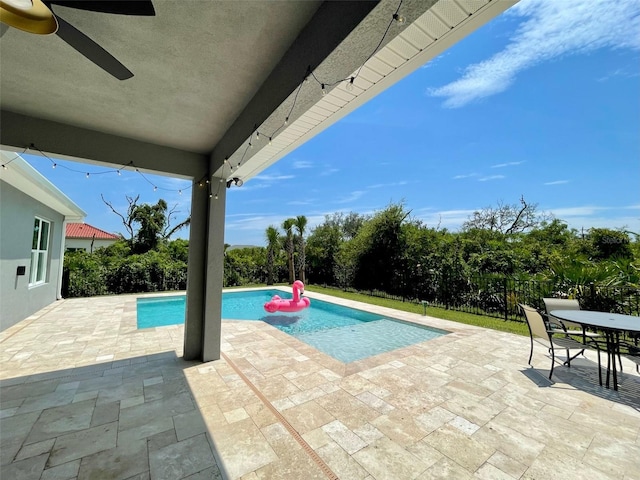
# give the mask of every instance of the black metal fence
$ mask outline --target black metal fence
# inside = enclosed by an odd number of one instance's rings
[[[640,289],[630,286],[614,286],[591,283],[586,285],[564,284],[552,281],[526,280],[516,279],[503,276],[477,276],[465,278],[455,278],[445,275],[434,275],[419,282],[403,282],[393,294],[380,290],[369,290],[361,291],[348,287],[341,287],[342,290],[382,298],[392,299],[420,304],[425,301],[431,306],[500,318],[507,320],[524,321],[518,306],[521,302],[536,308],[544,309],[543,298],[549,297],[562,298],[574,298],[578,300],[582,309],[603,311],[633,315],[640,315]]]

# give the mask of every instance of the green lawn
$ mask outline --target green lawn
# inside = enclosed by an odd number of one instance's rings
[[[529,332],[525,323],[505,320],[486,316],[428,306],[427,305],[426,311],[429,316],[471,325],[528,336]],[[337,297],[390,308],[413,313],[424,314],[424,309],[423,305],[382,298],[368,296],[368,295],[346,292],[336,289],[322,287],[313,285],[308,285],[307,290],[311,292],[316,292]]]

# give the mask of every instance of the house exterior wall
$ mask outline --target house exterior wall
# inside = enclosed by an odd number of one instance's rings
[[[60,269],[62,268],[61,249],[64,236],[64,216],[22,192],[5,182],[0,181],[0,332],[55,301],[57,296]],[[44,284],[29,288],[29,273],[31,258],[31,247],[35,216],[50,222],[50,226],[47,271]],[[18,266],[24,266],[26,270],[25,275],[17,275]]]
[[[97,250],[99,248],[108,246],[114,244],[117,240],[107,239],[99,239],[91,240],[93,239],[71,238],[65,238],[65,250],[72,249],[82,249],[90,253]]]

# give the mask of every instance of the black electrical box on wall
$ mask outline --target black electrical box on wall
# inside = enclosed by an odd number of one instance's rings
[[[17,269],[16,275],[21,276],[25,275],[26,271],[26,266],[18,266]]]

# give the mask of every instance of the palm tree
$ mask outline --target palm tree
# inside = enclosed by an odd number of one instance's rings
[[[296,217],[294,224],[297,230],[298,236],[297,238],[298,242],[298,279],[304,283],[306,282],[305,275],[306,258],[305,253],[305,243],[304,236],[306,227],[308,222],[306,217],[303,215],[301,215]]]
[[[282,227],[284,230],[286,235],[284,240],[284,244],[287,255],[289,271],[289,280],[292,284],[295,280],[294,250],[294,237],[292,229],[296,220],[292,218],[284,220]]]
[[[274,262],[276,253],[280,247],[279,242],[280,238],[280,234],[275,226],[270,226],[266,228],[267,250],[267,285],[274,285]]]

